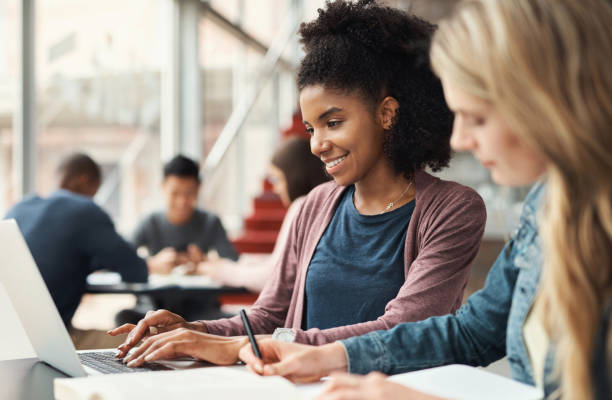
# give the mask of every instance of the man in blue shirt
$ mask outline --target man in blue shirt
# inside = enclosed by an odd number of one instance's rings
[[[91,335],[87,335],[71,326],[71,320],[85,291],[87,274],[99,269],[106,269],[118,272],[125,282],[146,282],[148,275],[147,266],[144,260],[137,256],[135,249],[117,233],[109,216],[92,199],[101,184],[102,179],[100,167],[86,154],[73,154],[64,160],[58,169],[59,177],[59,188],[46,198],[35,195],[28,196],[11,208],[6,215],[5,219],[14,218],[17,222],[58,310],[74,341],[77,348],[104,346]],[[98,337],[106,339],[106,335],[101,333]]]

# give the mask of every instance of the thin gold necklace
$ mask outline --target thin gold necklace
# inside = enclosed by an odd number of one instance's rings
[[[385,208],[384,210],[379,213],[379,215],[382,214],[386,213],[392,209],[396,203],[400,201],[404,196],[412,185],[412,181],[410,181],[408,185],[401,194],[395,201],[391,201]]]

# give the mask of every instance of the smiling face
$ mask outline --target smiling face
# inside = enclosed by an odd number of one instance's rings
[[[197,179],[190,177],[182,177],[174,175],[170,175],[164,179],[162,186],[162,191],[164,195],[167,207],[166,214],[170,223],[177,225],[181,225],[189,221],[196,208],[198,195],[200,184]]]
[[[311,136],[310,140],[312,153],[323,161],[327,171],[339,185],[350,185],[374,175],[377,170],[390,168],[383,151],[384,130],[381,123],[377,122],[372,109],[356,94],[340,94],[336,91],[326,89],[319,85],[305,87],[300,94],[300,104],[304,121],[308,132]]]
[[[487,168],[491,171],[492,179],[499,185],[519,186],[534,183],[545,173],[546,167],[543,157],[524,142],[506,123],[499,112],[489,102],[469,94],[448,80],[442,79],[445,97],[449,107],[455,114],[451,144],[452,148],[458,151],[469,150]]]

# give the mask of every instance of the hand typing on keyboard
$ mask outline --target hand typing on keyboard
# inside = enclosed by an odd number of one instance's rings
[[[109,352],[91,352],[79,353],[79,357],[82,364],[102,373],[112,373],[135,372],[153,371],[164,370],[169,370],[169,368],[160,364],[153,363],[151,364],[145,364],[137,368],[132,368],[128,367],[119,359],[115,358],[115,352]]]
[[[185,321],[181,316],[166,310],[159,310],[155,311],[149,311],[146,316],[135,325],[131,324],[126,324],[106,332],[113,337],[120,334],[128,333],[128,336],[123,344],[118,347],[117,358],[126,357],[128,351],[138,344],[142,340],[155,335],[183,328],[200,332],[207,332],[206,326],[202,323]]]

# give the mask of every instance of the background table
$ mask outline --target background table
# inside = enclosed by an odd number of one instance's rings
[[[251,292],[243,288],[224,286],[213,282],[205,276],[181,275],[176,274],[168,275],[151,275],[148,283],[129,283],[121,282],[118,274],[106,272],[91,274],[88,278],[87,292],[93,294],[132,294],[140,296],[147,296],[153,301],[148,309],[166,309],[179,314],[188,320],[207,319],[214,319],[228,316],[219,309],[218,296],[230,294],[247,294]],[[139,311],[148,311],[143,307],[139,307]]]

